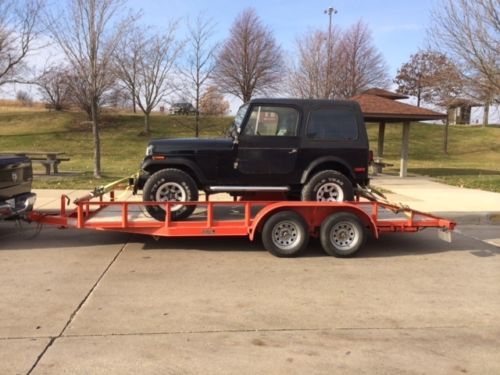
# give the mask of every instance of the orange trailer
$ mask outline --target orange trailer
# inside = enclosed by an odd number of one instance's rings
[[[229,201],[182,202],[182,205],[193,205],[197,207],[193,215],[184,220],[175,221],[171,220],[171,211],[181,202],[149,202],[116,200],[114,190],[106,194],[95,197],[91,195],[75,200],[76,208],[69,209],[70,200],[66,195],[62,196],[59,212],[42,212],[34,211],[29,214],[28,219],[42,224],[53,225],[64,228],[91,229],[105,231],[115,231],[163,237],[184,237],[203,236],[207,237],[230,236],[248,236],[251,241],[260,235],[266,249],[276,256],[285,257],[296,256],[308,246],[309,237],[318,237],[326,254],[342,257],[351,256],[363,246],[369,233],[376,239],[383,234],[393,232],[417,232],[426,228],[438,228],[449,241],[456,223],[450,220],[385,202],[373,201],[340,202],[266,201],[257,200]],[[144,207],[148,205],[163,206],[166,213],[164,221],[158,221],[148,215]]]

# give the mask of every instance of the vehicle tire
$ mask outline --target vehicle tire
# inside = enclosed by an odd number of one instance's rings
[[[331,215],[324,220],[320,229],[320,241],[325,252],[330,255],[338,257],[349,257],[358,251],[364,244],[366,240],[366,234],[364,226],[360,219],[355,215],[350,213],[340,212]]]
[[[307,247],[309,240],[309,234],[308,225],[301,215],[293,211],[281,211],[270,216],[265,223],[262,232],[262,241],[265,247],[269,252],[278,257],[295,257]]]
[[[332,170],[325,170],[314,175],[304,186],[302,190],[301,197],[303,201],[320,201],[324,202],[341,201],[354,201],[354,191],[352,183],[346,176],[339,172]]]
[[[146,182],[143,189],[143,201],[198,201],[198,191],[196,183],[188,174],[181,170],[177,169],[163,169],[150,176]],[[192,214],[196,207],[193,205],[185,206],[179,205],[171,205],[171,220],[178,220],[184,219]],[[165,221],[165,209],[161,206],[152,206],[148,205],[146,208],[147,212],[155,219],[161,221]]]

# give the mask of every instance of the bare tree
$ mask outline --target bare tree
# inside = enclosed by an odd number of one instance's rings
[[[119,46],[116,50],[114,59],[116,75],[120,82],[129,93],[132,101],[132,109],[135,114],[137,111],[137,88],[139,76],[139,70],[141,55],[143,53],[144,43],[144,31],[137,27],[134,27],[128,32],[126,37],[122,39]]]
[[[387,66],[382,55],[373,44],[371,33],[366,24],[359,20],[358,22],[345,31],[343,35],[334,57],[334,64],[337,65],[335,71],[335,90],[338,97],[345,98],[349,98],[358,93],[371,87],[387,87],[389,82],[387,71]]]
[[[170,81],[170,73],[181,51],[182,45],[175,40],[175,35],[176,25],[172,22],[164,34],[154,34],[148,38],[145,35],[145,39],[142,45],[142,50],[139,54],[138,76],[136,90],[136,98],[137,104],[144,114],[144,134],[150,134],[150,114],[155,107],[168,95],[172,92],[174,87]]]
[[[200,112],[206,115],[220,116],[226,114],[229,109],[229,102],[225,100],[223,95],[221,94],[216,86],[209,86],[203,94],[200,99]]]
[[[500,90],[500,17],[499,13],[500,5],[500,0],[442,0],[433,12],[433,23],[430,29],[430,33],[435,44],[442,48],[462,62],[473,71],[481,73],[489,82],[493,86]]]
[[[216,67],[214,71],[214,80],[224,92],[234,95],[246,102],[250,100],[254,93],[265,93],[277,89],[284,74],[284,68],[282,52],[271,31],[264,26],[254,10],[250,8],[242,12],[235,20],[230,31],[230,37],[224,42],[218,55]]]
[[[307,33],[296,40],[297,62],[289,67],[289,91],[294,96],[313,99],[328,98],[332,97],[334,91],[333,78],[334,72],[327,73],[329,68],[333,69],[334,63],[328,64],[328,42],[335,45],[330,47],[332,57],[336,49],[337,42],[340,38],[340,31],[336,29],[332,29],[332,34],[329,39],[324,31],[318,30]]]
[[[446,102],[454,98],[462,92],[464,84],[458,67],[445,55],[439,52],[431,51],[421,51],[410,56],[410,60],[402,65],[398,71],[394,81],[398,86],[397,91],[403,94],[415,96],[417,99],[417,106],[420,106],[422,100],[440,105],[446,105]]]
[[[344,32],[338,29],[333,29],[329,38],[327,33],[323,31],[311,31],[297,41],[298,60],[295,66],[292,66],[289,81],[290,92],[294,95],[310,98],[348,98],[370,87],[386,87],[388,83],[387,67],[381,54],[373,45],[369,28],[360,21]]]
[[[92,124],[94,151],[94,178],[101,178],[101,159],[99,129],[99,114],[106,92],[110,90],[114,83],[114,79],[112,67],[112,57],[127,28],[131,24],[131,19],[121,16],[123,0],[68,0],[61,14],[52,14],[49,18],[48,26],[52,36],[65,54],[71,71],[72,78],[69,82],[71,90],[80,104],[81,108],[85,110]]]
[[[183,74],[189,83],[191,95],[194,100],[196,112],[195,116],[195,136],[199,137],[199,122],[200,102],[201,94],[205,85],[212,74],[215,67],[215,56],[218,45],[210,42],[214,32],[214,25],[212,21],[203,18],[201,14],[196,18],[194,23],[189,24],[188,46],[187,65],[183,70]]]
[[[489,106],[492,102],[497,101],[500,96],[500,18],[499,14],[500,0],[441,0],[432,14],[432,22],[429,31],[433,46],[445,51],[462,65],[464,76],[469,82],[471,96],[483,101],[485,107],[484,126],[488,121]]]
[[[12,0],[0,0],[0,86],[6,83],[15,82],[23,72],[24,65],[24,61],[30,50],[32,50],[34,41],[38,35],[37,27],[42,6],[41,0],[22,0],[18,1]]]
[[[52,66],[45,69],[43,71],[33,82],[37,87],[43,101],[50,105],[55,111],[60,111],[68,104],[69,100],[70,88],[68,83],[70,75],[66,67],[59,65],[61,66]]]

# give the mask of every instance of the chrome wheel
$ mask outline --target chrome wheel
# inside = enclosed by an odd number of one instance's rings
[[[295,222],[291,221],[282,221],[273,226],[272,233],[272,241],[275,246],[280,249],[285,250],[289,249],[294,247],[297,242],[301,241],[301,233],[300,229]]]
[[[344,192],[342,188],[339,184],[332,182],[328,182],[322,185],[321,185],[317,192],[316,196],[316,200],[322,202],[344,201]]]
[[[157,201],[186,201],[186,195],[187,197],[186,190],[179,183],[173,182],[166,182],[159,187],[156,192],[155,199]],[[170,207],[172,212],[180,209],[183,205],[174,205]]]
[[[340,250],[349,250],[357,245],[360,240],[360,235],[358,227],[347,221],[342,221],[332,226],[330,233],[330,240],[335,247]]]

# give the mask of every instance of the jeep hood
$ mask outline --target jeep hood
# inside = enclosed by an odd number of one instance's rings
[[[153,154],[175,154],[184,153],[188,154],[199,153],[203,153],[203,151],[208,151],[227,150],[233,148],[233,140],[230,138],[215,138],[211,139],[189,138],[179,138],[175,139],[155,139],[150,141],[148,145],[153,146]]]

